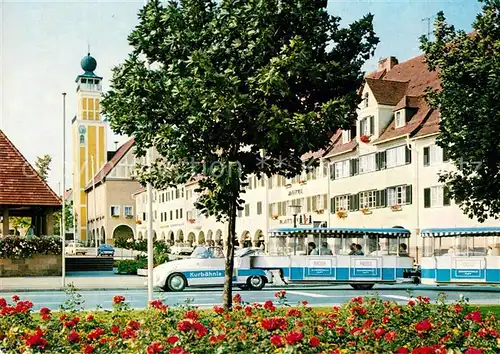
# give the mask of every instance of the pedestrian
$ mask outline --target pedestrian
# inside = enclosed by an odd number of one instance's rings
[[[314,251],[316,248],[316,244],[313,242],[309,242],[308,245],[308,250],[307,255],[312,255]]]

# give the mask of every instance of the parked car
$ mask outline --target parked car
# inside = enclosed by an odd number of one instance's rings
[[[70,242],[66,247],[66,254],[77,255],[85,255],[87,252],[87,250],[82,243],[78,242]]]
[[[107,244],[102,244],[98,247],[97,254],[99,256],[114,256],[115,250],[111,245]]]
[[[172,255],[191,255],[194,249],[190,244],[186,243],[178,243],[180,244],[175,244],[175,245],[171,247],[170,251]]]

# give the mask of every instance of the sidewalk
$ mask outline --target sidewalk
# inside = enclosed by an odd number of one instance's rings
[[[144,284],[147,278],[134,275],[117,275],[110,272],[78,272],[73,273],[68,273],[65,280],[66,286],[72,283],[77,288],[83,290],[116,290],[145,289]],[[11,277],[7,278],[0,278],[0,291],[47,291],[62,290],[62,277]]]

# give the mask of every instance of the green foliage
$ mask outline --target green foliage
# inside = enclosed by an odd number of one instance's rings
[[[64,304],[60,306],[61,311],[65,311],[74,312],[83,311],[85,302],[82,295],[78,291],[81,289],[76,288],[73,283],[69,283],[64,290],[66,294],[67,298],[64,303]]]
[[[53,158],[49,155],[44,155],[42,156],[38,156],[35,162],[35,169],[40,177],[43,181],[47,182],[48,177],[48,173],[50,170],[50,164]]]
[[[65,218],[66,232],[68,232],[68,230],[72,229],[74,224],[73,207],[73,202],[71,201],[70,203],[66,203],[65,212]],[[60,230],[62,210],[59,210],[53,214],[53,221],[54,233],[55,235],[59,235],[61,234],[61,230]]]
[[[138,257],[137,259],[131,260],[118,260],[117,263],[117,270],[119,274],[137,274],[137,270],[139,269],[143,269],[147,264],[147,259],[143,257]]]
[[[138,178],[144,185],[149,180],[157,190],[184,183],[193,176],[200,175],[196,208],[220,221],[228,221],[225,298],[229,307],[234,248],[236,211],[243,208],[244,201],[241,197],[248,176],[254,174],[260,177],[279,174],[291,177],[300,173],[304,167],[301,157],[308,152],[325,148],[331,143],[327,133],[352,126],[360,98],[356,92],[363,80],[362,64],[372,55],[378,40],[373,31],[373,15],[367,15],[345,28],[339,28],[340,18],[328,14],[326,10],[327,1],[296,0],[290,1],[185,0],[179,3],[153,0],[139,12],[139,23],[128,38],[133,50],[125,62],[114,69],[111,90],[105,94],[102,104],[114,132],[135,137],[136,154],[142,157],[153,144],[160,156],[150,167],[141,169]]]
[[[61,239],[57,237],[45,236],[38,237],[38,236],[21,237],[15,236],[9,236],[0,238],[0,258],[13,259],[29,258],[30,257],[37,254],[47,254],[62,255],[62,246]]]
[[[496,0],[484,0],[483,12],[478,15],[473,25],[474,33],[468,34],[457,30],[451,25],[447,23],[443,13],[439,12],[435,25],[434,39],[431,43],[425,37],[421,39],[421,46],[425,53],[430,70],[439,70],[442,90],[430,91],[427,96],[429,102],[435,108],[439,108],[441,116],[441,133],[437,141],[438,145],[447,151],[457,170],[440,174],[440,181],[446,183],[450,191],[450,195],[470,218],[475,217],[481,222],[490,217],[499,218],[500,211],[500,129],[500,2]]]
[[[12,217],[8,219],[14,228],[15,232],[16,235],[20,235],[20,230],[18,229],[22,229],[27,231],[30,227],[32,223],[32,221],[30,217]]]

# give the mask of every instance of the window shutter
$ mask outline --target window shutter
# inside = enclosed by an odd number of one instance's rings
[[[380,162],[380,154],[378,151],[375,155],[376,169],[377,171],[381,169]]]
[[[411,151],[409,147],[407,145],[405,149],[406,157],[406,164],[411,164]]]
[[[359,173],[359,158],[355,158],[350,160],[351,168],[351,176],[358,175]]]
[[[349,200],[349,211],[354,211],[355,209],[355,204],[354,195],[350,195],[348,196]]]
[[[429,166],[430,164],[430,147],[424,147],[423,152],[424,152],[423,157],[423,162],[424,166]]]
[[[450,158],[449,157],[448,148],[443,148],[443,162],[445,162],[449,161]]]
[[[412,204],[412,185],[407,185],[406,188],[406,204]]]
[[[330,166],[330,178],[331,180],[335,180],[335,165],[333,162]]]
[[[328,207],[328,199],[327,194],[324,194],[323,197],[323,209],[327,209]]]
[[[448,206],[451,205],[451,201],[449,188],[445,186],[444,188],[443,186],[443,204],[444,206]]]
[[[386,202],[387,204],[386,200],[387,190],[386,189],[378,191],[380,192],[380,206],[382,207],[386,207]]]
[[[424,191],[424,208],[430,208],[431,200],[431,189],[429,188],[425,188]]]
[[[359,210],[359,193],[358,193],[354,195],[355,206],[354,210],[357,210],[355,211]]]
[[[330,199],[330,211],[331,213],[335,213],[335,198],[333,197],[331,198]]]
[[[379,157],[380,169],[385,169],[386,167],[386,151],[383,151],[379,153],[380,155]]]
[[[374,135],[374,116],[370,116],[369,120],[370,122],[370,135]]]
[[[311,197],[307,197],[307,212],[310,212],[311,210],[311,202],[312,204],[311,200]]]
[[[355,139],[356,135],[356,125],[354,125],[351,127],[350,134],[350,140],[351,140]]]
[[[317,196],[312,196],[312,211],[316,211],[317,207]]]

